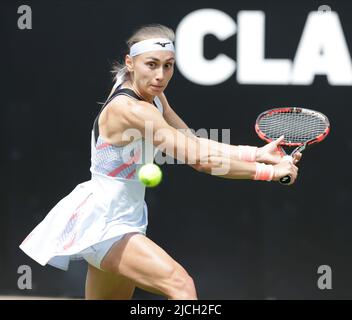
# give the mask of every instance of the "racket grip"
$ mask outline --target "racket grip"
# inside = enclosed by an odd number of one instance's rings
[[[284,185],[289,184],[291,181],[291,177],[292,176],[288,175],[287,176],[280,178],[279,182]]]
[[[281,184],[286,185],[290,183],[292,178],[290,175],[287,175],[287,176],[280,178],[279,181]],[[285,155],[282,160],[284,161],[285,160],[290,160],[288,161],[293,162],[293,157],[289,155]]]

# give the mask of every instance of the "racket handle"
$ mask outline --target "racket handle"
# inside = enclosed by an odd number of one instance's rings
[[[281,184],[286,185],[290,183],[292,178],[290,175],[287,175],[287,176],[280,178],[279,181]],[[290,160],[288,161],[293,162],[293,157],[289,155],[285,155],[282,160]]]
[[[288,175],[287,176],[280,178],[279,182],[284,185],[289,184],[291,181],[291,177],[292,176]]]

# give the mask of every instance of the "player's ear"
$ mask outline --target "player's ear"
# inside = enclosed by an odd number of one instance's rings
[[[134,68],[133,61],[133,60],[131,56],[130,55],[126,55],[125,58],[125,64],[129,73],[132,73],[133,71],[133,66]]]

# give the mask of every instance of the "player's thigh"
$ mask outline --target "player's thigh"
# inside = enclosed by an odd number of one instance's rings
[[[86,299],[92,299],[97,300],[99,299],[110,300],[114,299],[119,300],[127,300],[132,298],[135,289],[135,285],[133,281],[121,275],[100,270],[89,264],[88,263],[88,268],[86,280],[86,287],[85,289]]]
[[[180,285],[177,281],[181,282],[189,277],[185,269],[165,252],[163,249],[142,234],[129,234],[121,240],[115,243],[106,255],[102,261],[101,266],[103,270],[120,274],[135,281],[136,285],[142,288],[152,292],[165,295],[170,287]]]

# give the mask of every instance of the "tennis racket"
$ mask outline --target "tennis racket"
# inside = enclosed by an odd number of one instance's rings
[[[296,107],[285,107],[281,108],[277,108],[265,111],[258,116],[255,125],[255,129],[259,137],[266,142],[272,142],[284,134],[284,139],[280,144],[280,148],[284,155],[292,161],[292,156],[297,152],[301,152],[311,145],[321,142],[330,133],[330,124],[328,119],[323,113],[308,109]],[[291,176],[285,176],[280,179],[280,183],[285,184],[289,184],[291,181]],[[282,147],[284,146],[289,147],[294,147],[294,149],[289,156]]]

